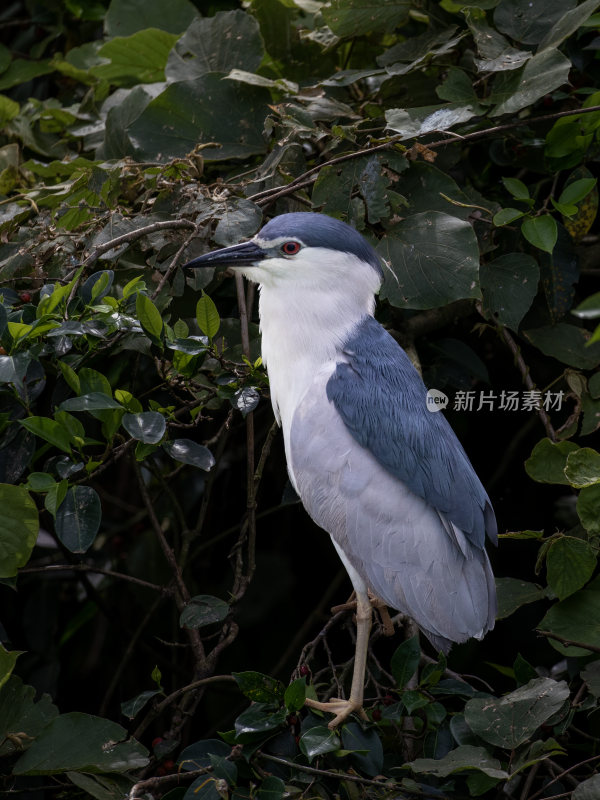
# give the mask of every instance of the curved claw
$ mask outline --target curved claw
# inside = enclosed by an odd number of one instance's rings
[[[306,706],[322,711],[335,714],[335,718],[328,723],[328,727],[332,730],[347,719],[351,714],[356,712],[364,720],[368,720],[368,717],[362,706],[362,701],[349,699],[334,698],[328,701],[324,702],[317,701],[307,698],[305,702]]]

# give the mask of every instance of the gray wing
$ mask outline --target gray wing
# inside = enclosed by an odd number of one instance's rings
[[[493,576],[485,549],[473,545],[459,528],[383,466],[370,451],[356,441],[326,393],[327,382],[337,365],[331,364],[316,375],[313,383],[296,410],[291,424],[288,463],[291,478],[306,509],[315,522],[329,533],[370,589],[390,606],[412,617],[436,647],[447,650],[451,643],[483,636],[495,623],[495,594]]]

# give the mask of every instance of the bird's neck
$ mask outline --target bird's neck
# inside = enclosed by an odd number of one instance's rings
[[[283,288],[262,285],[259,304],[262,338],[262,356],[269,375],[271,398],[275,414],[283,427],[286,444],[293,415],[299,403],[320,370],[334,367],[341,354],[341,349],[353,330],[366,315],[373,315],[374,299],[372,292],[360,296],[355,292],[339,290],[327,293],[308,286],[292,286],[289,291]]]

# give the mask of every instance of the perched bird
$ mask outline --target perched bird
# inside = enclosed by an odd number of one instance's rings
[[[411,617],[435,647],[447,652],[452,643],[481,637],[494,626],[496,606],[494,579],[485,549],[485,535],[495,542],[497,530],[492,504],[445,416],[427,410],[427,388],[403,349],[373,317],[376,295],[383,277],[381,259],[372,247],[353,227],[318,212],[285,213],[272,219],[249,241],[209,253],[190,262],[187,267],[222,266],[237,270],[261,286],[259,303],[263,361],[268,371],[273,411],[282,428],[290,480],[311,518],[329,533],[355,589],[357,601],[357,640],[350,697],[309,705],[336,714],[329,727],[335,727],[354,711],[362,712],[365,667],[372,613],[368,590],[390,606]]]

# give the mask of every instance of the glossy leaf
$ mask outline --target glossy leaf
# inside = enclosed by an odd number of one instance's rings
[[[283,684],[277,680],[261,673],[252,671],[245,671],[247,672],[232,673],[242,693],[253,702],[270,703],[276,704],[283,701],[285,690]]]
[[[121,702],[121,713],[129,719],[134,719],[137,715],[147,704],[152,698],[161,693],[157,690],[147,690],[128,701]]]
[[[161,441],[166,430],[166,421],[162,413],[149,411],[150,412],[128,413],[124,414],[121,421],[122,425],[132,438],[144,443],[155,444]]]
[[[308,758],[309,762],[313,761],[315,757],[334,751],[339,750],[341,746],[341,742],[337,733],[324,726],[316,726],[307,730],[300,738],[299,745],[301,752]]]
[[[68,430],[54,420],[44,417],[32,416],[20,421],[20,424],[32,433],[70,455],[71,449],[72,438]]]
[[[528,60],[521,69],[506,73],[507,77],[500,84],[497,78],[494,84],[494,91],[490,100],[497,103],[490,115],[493,117],[516,112],[533,103],[545,95],[553,91],[567,82],[571,63],[559,50],[549,49],[537,54]]]
[[[64,500],[56,511],[55,527],[57,535],[63,544],[73,553],[85,553],[93,543],[99,530],[102,514],[100,499],[97,493],[91,486],[72,486],[68,491]]]
[[[231,754],[231,747],[223,741],[219,739],[206,739],[187,746],[181,753],[178,759],[178,765],[185,771],[193,771],[201,768],[210,766],[211,762],[211,756],[214,755],[225,757]]]
[[[324,21],[338,37],[354,36],[382,30],[393,29],[407,20],[410,8],[410,0],[366,0],[334,0],[323,9]]]
[[[208,595],[198,595],[193,597],[181,612],[179,622],[180,626],[195,629],[201,628],[215,623],[220,622],[226,618],[229,612],[229,605],[224,601],[216,597]]]
[[[108,395],[101,392],[91,392],[63,401],[60,405],[60,409],[67,411],[87,411],[107,409],[122,409],[121,404]]]
[[[304,706],[307,688],[305,678],[302,677],[295,680],[285,689],[284,698],[284,704],[289,712],[294,712],[299,710]]]
[[[525,337],[544,354],[555,358],[559,361],[572,367],[584,369],[593,369],[600,364],[600,343],[591,343],[589,333],[584,329],[565,323],[533,329],[524,332]]]
[[[208,448],[193,441],[188,439],[176,439],[176,440],[165,442],[162,446],[171,457],[177,461],[197,467],[206,471],[210,470],[214,466],[215,462],[214,457]]]

